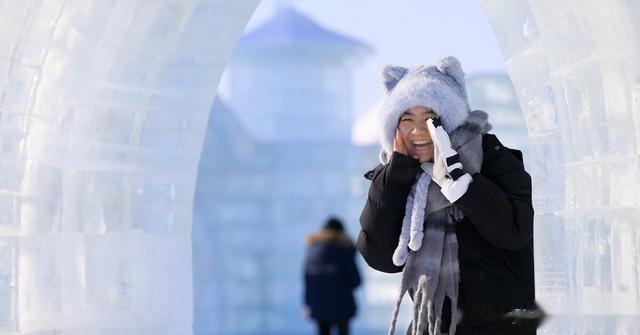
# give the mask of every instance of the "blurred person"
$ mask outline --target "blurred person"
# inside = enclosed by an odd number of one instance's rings
[[[305,313],[315,321],[320,335],[329,335],[333,327],[337,328],[340,335],[349,335],[349,322],[356,314],[356,305],[353,293],[354,289],[360,285],[361,279],[359,271],[355,261],[356,248],[350,237],[345,233],[343,224],[337,218],[330,218],[321,230],[308,236],[306,240],[308,247],[304,268],[305,288]]]
[[[503,146],[495,135],[488,133],[491,129],[486,112],[471,111],[467,97],[462,67],[456,57],[442,58],[437,66],[418,66],[410,69],[388,65],[383,70],[383,79],[386,96],[379,112],[382,127],[380,164],[365,175],[371,182],[367,200],[360,218],[361,227],[356,246],[372,269],[389,273],[403,271],[400,294],[394,308],[389,334],[393,334],[402,297],[408,292],[414,303],[413,319],[407,334],[534,334],[541,312],[535,303],[533,248],[533,209],[531,199],[531,178],[524,168],[521,152]]]

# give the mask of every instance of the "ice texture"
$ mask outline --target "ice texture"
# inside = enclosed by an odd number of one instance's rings
[[[536,221],[535,239],[537,299],[551,312],[572,312],[598,314],[640,314],[640,252],[637,245],[640,235],[638,224],[640,169],[638,152],[640,121],[638,90],[640,64],[637,21],[640,17],[640,6],[633,0],[607,1],[592,0],[576,2],[569,0],[480,0],[494,29],[514,85],[533,145],[525,163],[533,178]]]
[[[258,1],[212,0],[20,0],[0,3],[0,188],[0,326],[17,334],[192,334],[191,213],[198,161],[210,107],[224,66]]]

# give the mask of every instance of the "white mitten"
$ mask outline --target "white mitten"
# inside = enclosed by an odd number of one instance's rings
[[[471,176],[463,170],[459,155],[451,146],[450,138],[440,123],[438,119],[430,118],[427,122],[427,126],[434,144],[434,161],[432,169],[432,179],[439,185],[444,196],[452,203],[456,201],[466,193],[468,186],[473,180]]]

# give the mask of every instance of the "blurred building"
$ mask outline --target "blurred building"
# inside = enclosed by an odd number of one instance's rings
[[[195,334],[298,334],[310,331],[313,325],[302,318],[302,268],[305,250],[304,237],[320,227],[330,214],[345,219],[348,232],[354,237],[358,230],[357,219],[362,207],[363,172],[362,151],[351,145],[352,86],[351,71],[354,65],[372,50],[365,44],[325,29],[290,7],[281,11],[261,26],[243,37],[229,65],[231,97],[227,103],[218,100],[213,104],[198,175],[193,225]]]
[[[502,143],[507,146],[513,148],[526,152],[529,146],[529,140],[525,121],[520,111],[519,103],[510,79],[506,73],[486,73],[469,75],[466,80],[466,84],[471,108],[473,109],[486,111],[489,115],[489,120],[493,127],[491,133],[496,134]]]

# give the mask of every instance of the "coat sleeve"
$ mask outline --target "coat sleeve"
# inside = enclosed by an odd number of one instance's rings
[[[531,177],[525,170],[522,162],[504,147],[496,146],[500,151],[493,159],[484,162],[489,165],[483,169],[484,174],[475,173],[467,191],[455,204],[461,209],[480,235],[487,241],[496,247],[512,251],[518,251],[533,238],[533,220],[534,214],[531,196]]]
[[[406,199],[415,180],[418,167],[418,161],[410,157],[394,152],[388,165],[379,165],[374,171],[366,202],[360,218],[361,229],[357,241],[357,248],[369,266],[382,272],[393,273],[402,271],[402,267],[395,266],[392,261],[392,256],[398,242],[406,205]]]

